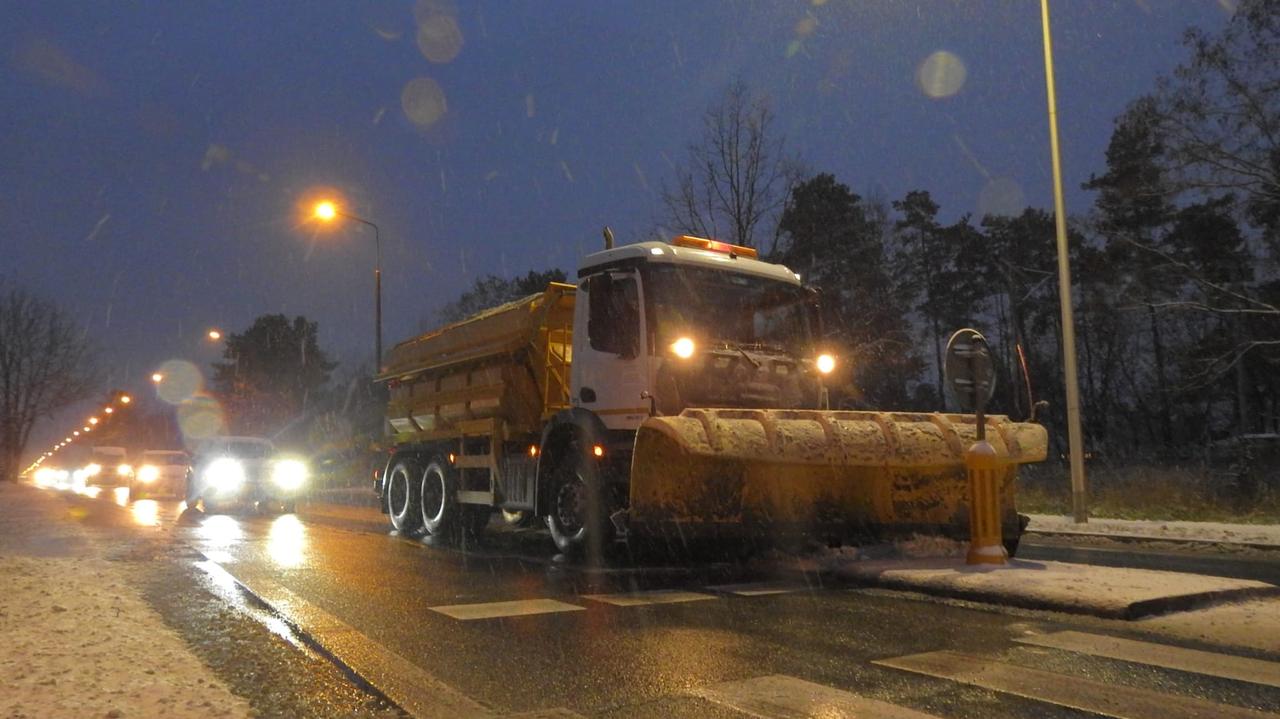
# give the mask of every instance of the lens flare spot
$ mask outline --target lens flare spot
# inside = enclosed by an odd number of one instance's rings
[[[798,21],[794,28],[795,35],[800,38],[806,38],[813,34],[817,28],[818,24],[818,20],[811,15],[807,15]]]
[[[455,59],[462,49],[464,41],[462,32],[454,16],[445,14],[433,14],[419,24],[416,37],[419,50],[428,61],[438,64],[448,63]]]
[[[176,414],[179,427],[186,438],[196,440],[207,438],[221,434],[225,426],[225,420],[222,408],[215,399],[206,395],[198,395],[179,403]]]
[[[447,105],[444,93],[436,81],[427,77],[418,77],[408,82],[402,91],[401,98],[402,109],[411,122],[423,129],[431,127],[447,112]]]
[[[1007,216],[1015,216],[1021,213],[1026,206],[1025,197],[1022,189],[1016,181],[1006,177],[997,177],[990,180],[981,190],[978,200],[978,216],[992,215]]]
[[[927,96],[933,99],[940,99],[952,96],[961,90],[967,78],[967,70],[962,60],[953,53],[943,50],[939,50],[929,55],[919,66],[917,72],[917,83],[921,91]]]
[[[432,17],[439,15],[457,16],[458,12],[457,4],[452,0],[416,0],[412,9],[412,13],[416,24],[422,24]]]
[[[156,387],[157,395],[164,401],[170,404],[177,405],[191,398],[203,389],[204,380],[200,369],[192,363],[184,360],[175,359],[164,362],[153,376]]]

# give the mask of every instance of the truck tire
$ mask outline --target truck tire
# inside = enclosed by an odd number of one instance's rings
[[[418,496],[419,500],[421,525],[432,536],[447,537],[459,523],[460,508],[456,500],[457,480],[454,472],[439,458],[434,458],[420,476]]]
[[[421,528],[421,514],[419,510],[419,484],[413,479],[420,476],[417,464],[410,458],[404,458],[393,466],[387,477],[385,494],[388,513],[393,528],[402,534],[409,534]]]
[[[602,554],[612,542],[614,536],[611,523],[608,517],[609,510],[599,483],[598,475],[576,443],[572,443],[567,449],[554,472],[551,484],[552,491],[550,513],[545,519],[555,546],[565,555],[589,553],[594,561],[597,549]]]

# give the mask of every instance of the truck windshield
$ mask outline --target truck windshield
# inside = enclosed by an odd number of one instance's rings
[[[747,274],[674,265],[652,264],[645,267],[646,297],[651,317],[650,326],[656,333],[659,348],[685,335],[707,346],[726,345],[738,348],[772,349],[800,353],[810,342],[807,307],[808,292],[801,286]]]

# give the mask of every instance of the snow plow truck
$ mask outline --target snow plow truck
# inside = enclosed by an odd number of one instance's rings
[[[976,415],[828,410],[825,387],[842,362],[822,341],[817,295],[786,267],[760,260],[753,249],[701,238],[683,237],[606,248],[583,258],[576,286],[563,283],[399,343],[390,351],[378,379],[388,384],[389,459],[373,476],[381,507],[399,532],[455,538],[483,531],[498,511],[509,521],[544,521],[557,547],[564,553],[599,552],[620,541],[654,540],[676,546],[697,540],[752,542],[802,537],[832,545],[877,542],[919,533],[965,539],[969,514],[964,453],[976,438]],[[1017,464],[1044,460],[1048,440],[1043,426],[986,415],[986,435],[1001,459],[999,502],[1005,545],[1013,549],[1023,528],[1013,504]]]

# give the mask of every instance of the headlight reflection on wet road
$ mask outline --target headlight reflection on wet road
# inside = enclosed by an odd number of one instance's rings
[[[131,514],[134,522],[140,526],[154,527],[160,525],[159,510],[158,504],[155,500],[146,499],[134,501],[131,507]]]
[[[305,559],[306,531],[304,524],[293,514],[279,516],[274,519],[268,533],[267,551],[272,561],[278,566],[284,568],[295,568],[301,565]]]
[[[203,553],[212,560],[220,562],[233,561],[229,553],[225,550],[243,539],[244,534],[239,521],[232,517],[224,515],[207,516],[197,529],[197,536],[204,541]]]

